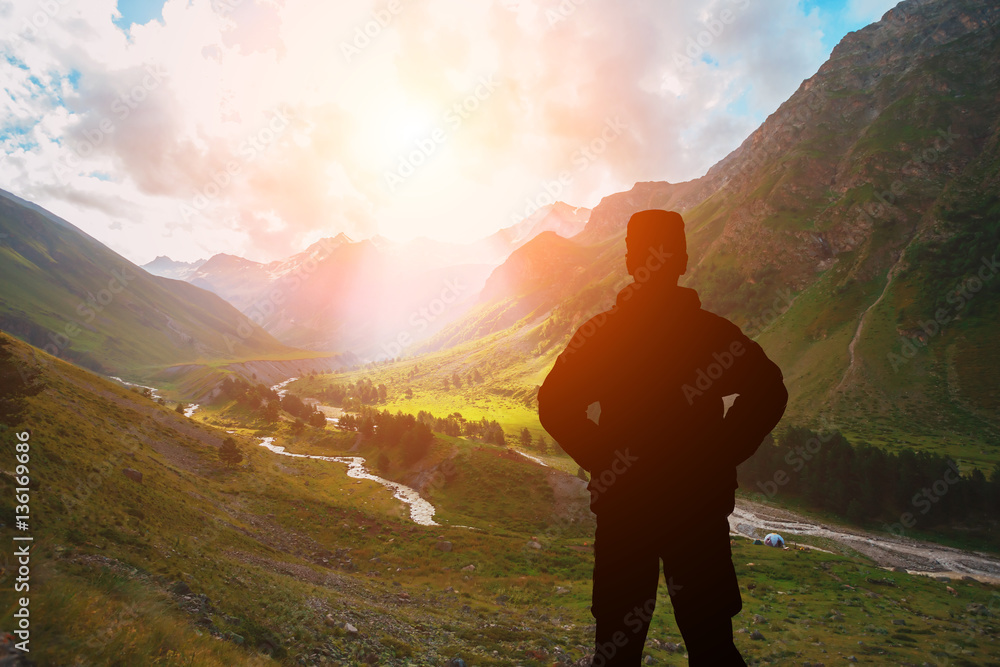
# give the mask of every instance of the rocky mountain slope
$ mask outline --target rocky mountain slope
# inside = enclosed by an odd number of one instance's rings
[[[193,268],[159,257],[144,268],[176,275],[221,296],[284,343],[314,350],[347,350],[365,359],[385,359],[402,355],[412,345],[428,337],[464,313],[483,287],[489,272],[537,235],[545,233],[571,237],[583,230],[591,211],[558,202],[541,208],[518,223],[470,244],[456,244],[420,238],[399,244],[380,237],[356,242],[342,234],[318,241],[303,252],[286,259],[264,264],[227,254],[217,254]]]
[[[573,244],[551,245],[541,236],[528,243],[491,277],[489,285],[518,270],[523,253],[544,257],[532,282],[557,286],[543,308],[515,288],[484,292],[478,307],[431,342],[432,350],[492,334],[512,365],[524,364],[523,382],[537,383],[582,320],[612,305],[615,292],[628,282],[624,269],[624,227],[632,212],[648,208],[678,209],[686,218],[691,269],[681,283],[698,289],[705,307],[731,318],[755,336],[782,367],[793,396],[787,418],[841,429],[879,444],[953,448],[969,460],[991,461],[1000,458],[1000,393],[990,378],[1000,361],[992,335],[998,320],[995,254],[1000,250],[1000,169],[998,107],[1000,48],[1000,6],[985,0],[906,0],[872,25],[845,37],[825,64],[732,153],[697,180],[679,184],[648,182],[602,200]],[[490,316],[502,302],[523,318],[508,330],[509,320]],[[582,252],[592,259],[567,273]]]

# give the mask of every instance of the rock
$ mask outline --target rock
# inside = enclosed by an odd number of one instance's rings
[[[466,667],[466,663],[462,658],[458,657],[454,657],[447,663],[447,667]]]
[[[357,635],[360,631],[354,626],[348,622],[343,625],[345,631],[350,635]]]
[[[528,548],[529,547],[535,549],[540,549],[543,547],[542,546],[538,541],[532,540],[527,543]]]
[[[569,593],[570,589],[564,587],[558,586],[556,588],[556,594],[564,594]]]
[[[858,659],[853,655],[846,657],[846,659],[847,661],[852,662],[858,662]]]
[[[473,571],[476,569],[474,564],[470,564],[460,569],[464,571]]]
[[[750,636],[752,640],[764,640],[764,637],[762,633],[758,630],[753,630]]]
[[[765,624],[767,623],[766,619],[762,616],[758,614],[755,614],[752,620],[753,624]]]
[[[141,483],[143,477],[142,473],[136,470],[128,468],[124,468],[122,472],[129,479],[138,483]]]
[[[443,552],[451,552],[453,548],[451,541],[442,540],[437,542],[435,546],[439,550]]]
[[[194,592],[190,588],[186,582],[178,580],[171,586],[170,591],[178,595],[190,595]]]
[[[664,650],[665,650],[671,653],[677,653],[683,650],[682,645],[678,643],[664,642],[662,646]]]
[[[643,659],[643,664],[650,665],[655,664],[656,660],[652,656],[647,654]]]
[[[976,603],[971,603],[967,605],[966,610],[967,612],[976,615],[992,616],[990,611],[987,607],[982,604]]]
[[[903,619],[892,619],[891,623],[894,625],[898,625],[905,626],[907,622]]]
[[[330,627],[339,627],[340,624],[336,620],[331,614],[327,614],[324,619],[325,624]]]

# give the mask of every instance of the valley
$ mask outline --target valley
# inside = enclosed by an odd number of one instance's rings
[[[358,441],[358,433],[308,427],[296,435],[289,417],[267,426],[231,402],[202,406],[190,419],[141,395],[58,360],[40,366],[26,345],[3,338],[16,364],[27,364],[44,390],[23,399],[16,427],[3,426],[5,437],[25,426],[49,455],[39,459],[33,474],[45,483],[32,493],[38,512],[32,528],[40,536],[33,553],[32,613],[39,660],[45,663],[105,662],[112,656],[143,664],[334,664],[439,665],[459,656],[470,665],[576,665],[585,655],[590,633],[589,600],[592,528],[583,481],[558,469],[559,455],[541,456],[548,468],[494,445],[437,433],[425,457],[407,466],[400,448]],[[885,569],[855,544],[841,544],[832,525],[821,536],[790,533],[814,522],[785,514],[779,516],[788,539],[804,544],[783,550],[753,545],[750,539],[734,535],[734,557],[743,587],[744,610],[737,618],[737,644],[755,664],[842,659],[853,655],[894,664],[924,659],[981,661],[995,654],[997,587],[954,575],[950,582]],[[420,495],[433,505],[435,526],[415,523],[408,508],[381,484],[351,476],[345,463],[286,455],[375,458],[380,449],[388,454],[389,480],[429,471]],[[683,650],[664,590],[646,652],[667,664],[682,660]],[[739,523],[767,531],[776,519],[766,508],[740,505]],[[236,468],[223,464],[216,453],[225,437],[236,437],[245,458]],[[53,409],[55,396],[73,406],[72,413]],[[142,473],[139,483],[122,474],[125,468]],[[903,621],[889,632],[879,618]],[[259,446],[263,440],[287,455]]]
[[[643,288],[625,272],[625,227],[633,213],[652,208],[680,211],[684,218],[690,268],[679,283],[697,291],[702,307],[737,323],[780,366],[790,397],[783,419],[738,469],[737,507],[728,520],[744,609],[734,618],[735,643],[750,664],[1000,665],[1000,346],[1000,262],[1000,4],[986,0],[904,0],[880,20],[844,36],[821,67],[723,159],[685,183],[643,179],[587,208],[548,197],[505,228],[465,243],[418,236],[399,242],[378,234],[373,205],[339,199],[307,200],[287,210],[304,217],[294,241],[276,238],[296,226],[262,204],[218,225],[246,225],[286,254],[263,262],[227,252],[228,226],[195,262],[163,255],[140,266],[57,214],[0,189],[0,393],[0,538],[30,544],[30,588],[11,547],[0,552],[0,665],[386,665],[394,667],[585,667],[594,648],[591,603],[594,528],[586,473],[539,424],[537,391],[580,325],[613,305],[620,291]],[[666,586],[659,587],[644,665],[687,664]],[[470,228],[490,201],[485,189],[449,212]],[[31,653],[15,655],[16,630],[31,627]],[[317,127],[296,127],[294,146],[305,151]],[[25,439],[31,441],[30,476],[13,451]],[[783,535],[786,549],[758,543],[771,531]],[[118,204],[73,192],[101,212]],[[355,130],[331,111],[328,121],[347,137]],[[321,177],[348,184],[354,175],[335,168]],[[277,196],[266,178],[249,189]],[[87,181],[112,187],[98,170]],[[315,136],[327,148],[346,139]]]

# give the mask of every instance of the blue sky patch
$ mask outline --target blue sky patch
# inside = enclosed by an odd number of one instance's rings
[[[121,17],[113,21],[121,29],[128,30],[132,24],[145,24],[153,20],[162,21],[162,10],[165,0],[119,0],[117,4]]]

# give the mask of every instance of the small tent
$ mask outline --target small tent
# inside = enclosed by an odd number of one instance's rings
[[[784,539],[777,533],[770,533],[765,536],[764,543],[765,545],[775,547],[784,547],[785,545]]]

